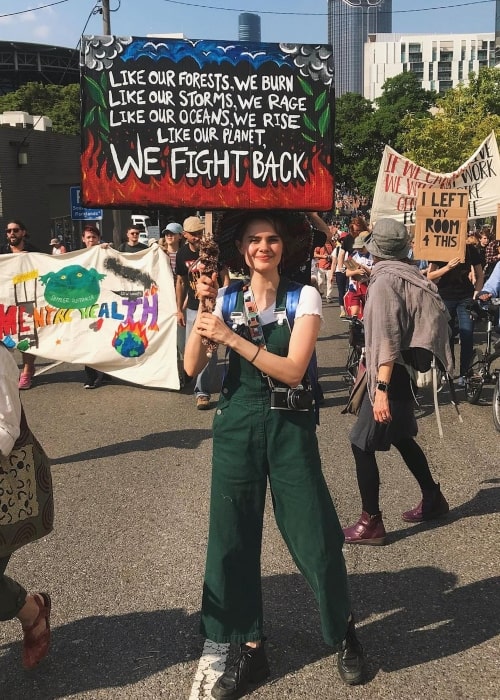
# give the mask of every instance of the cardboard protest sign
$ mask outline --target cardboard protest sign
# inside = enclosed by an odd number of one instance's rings
[[[168,258],[157,245],[135,254],[122,255],[113,250],[95,246],[86,250],[55,256],[39,253],[28,253],[0,256],[0,338],[8,347],[58,361],[89,365],[118,378],[148,387],[178,389],[176,304],[172,272]]]
[[[333,206],[333,62],[331,46],[301,45],[104,36],[82,37],[82,198],[86,206],[140,207],[195,206],[200,209],[255,208],[326,210]]]
[[[500,156],[495,135],[493,131],[483,142],[469,160],[452,173],[436,173],[423,168],[388,146],[385,147],[376,185],[371,213],[371,221],[375,222],[379,218],[390,217],[409,225],[415,223],[415,214],[418,192],[425,188],[435,188],[466,189],[469,193],[468,219],[474,219],[495,216],[497,212],[498,194],[500,190]]]
[[[417,201],[414,246],[414,255],[417,260],[438,261],[448,261],[458,257],[465,263],[465,251],[466,247],[469,194],[468,190],[432,189],[421,189],[418,194]]]

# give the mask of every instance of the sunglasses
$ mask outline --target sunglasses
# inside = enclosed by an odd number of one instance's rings
[[[16,228],[6,228],[5,232],[7,233],[12,232],[18,233],[21,229],[18,227],[14,227]]]

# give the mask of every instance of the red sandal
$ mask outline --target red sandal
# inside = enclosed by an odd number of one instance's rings
[[[39,612],[33,624],[27,628],[23,628],[24,634],[24,638],[22,659],[24,668],[29,669],[33,668],[47,655],[50,645],[50,637],[51,635],[50,628],[51,599],[48,593],[42,592],[33,596],[39,608]],[[46,628],[39,637],[33,637],[33,631],[38,625],[45,618]],[[40,602],[39,597],[43,598],[43,604]]]

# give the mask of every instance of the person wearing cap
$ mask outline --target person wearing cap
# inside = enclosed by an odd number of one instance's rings
[[[148,248],[146,244],[139,242],[139,231],[136,226],[132,225],[127,229],[126,234],[126,241],[121,243],[118,249],[119,252],[131,253],[135,253]]]
[[[346,264],[346,275],[348,279],[348,290],[344,298],[344,307],[351,317],[357,317],[361,319],[366,297],[367,287],[373,264],[373,259],[366,249],[365,244],[368,233],[356,237],[353,244],[353,254]]]
[[[28,240],[29,236],[25,224],[20,220],[12,219],[7,223],[5,232],[7,241],[1,250],[2,254],[17,254],[29,252],[41,252]],[[35,357],[28,353],[22,352],[22,370],[20,374],[18,388],[21,390],[27,390],[31,388],[35,371]]]
[[[162,230],[162,236],[159,241],[159,244],[163,251],[168,255],[173,275],[176,280],[176,256],[180,246],[181,238],[183,232],[183,228],[181,224],[175,222],[171,222]]]
[[[233,270],[243,270],[249,278],[249,284],[236,283],[228,289],[218,289],[216,276],[202,275],[195,287],[199,298],[215,301],[215,313],[198,312],[193,331],[187,341],[184,360],[187,375],[196,374],[208,362],[202,336],[228,348],[228,365],[213,425],[213,455],[209,537],[202,605],[201,632],[209,639],[219,643],[239,643],[240,649],[237,659],[230,663],[211,691],[213,697],[228,700],[242,697],[252,683],[262,681],[270,674],[264,642],[260,563],[264,507],[268,480],[271,488],[276,521],[294,561],[309,583],[318,602],[323,636],[327,644],[338,650],[337,667],[342,680],[351,686],[364,681],[363,651],[355,632],[342,547],[343,535],[322,471],[316,432],[316,418],[312,401],[299,405],[289,397],[291,388],[307,399],[308,371],[322,319],[322,298],[312,285],[293,283],[278,272],[282,268],[300,267],[310,256],[311,227],[305,216],[294,212],[228,212],[220,223],[217,238],[221,262]],[[291,290],[297,290],[293,328],[282,316]],[[225,301],[234,291],[238,296],[235,307],[240,323],[224,317]]]
[[[196,295],[196,281],[200,275],[199,260],[201,239],[205,228],[204,224],[198,216],[188,216],[183,223],[183,235],[186,240],[187,244],[180,247],[176,256],[176,285],[177,319],[180,326],[185,327],[185,336],[187,340],[191,333],[198,313],[199,301]],[[196,406],[198,410],[206,410],[210,408],[211,391],[214,383],[217,369],[217,355],[215,351],[207,365],[197,374],[195,383],[194,392],[196,400]],[[227,270],[219,272],[224,275],[225,285],[229,280]]]
[[[347,277],[345,271],[345,261],[351,256],[354,242],[357,236],[368,230],[365,220],[361,217],[354,217],[349,225],[349,232],[345,235],[341,235],[341,244],[338,252],[336,266],[335,277],[337,285],[340,311],[340,317],[343,318],[346,316],[344,305],[344,298],[347,288]]]
[[[346,544],[384,545],[386,534],[379,503],[379,473],[375,452],[389,450],[392,445],[399,451],[405,463],[417,481],[422,493],[422,499],[416,507],[401,514],[404,521],[413,523],[439,518],[449,513],[449,506],[440,489],[440,485],[434,481],[425,455],[415,440],[417,433],[412,382],[407,368],[413,352],[422,349],[433,353],[448,373],[453,367],[448,328],[448,313],[435,285],[422,276],[418,268],[409,261],[410,238],[405,226],[394,219],[386,218],[376,221],[372,234],[365,239],[365,247],[373,257],[374,264],[372,269],[364,313],[367,389],[361,405],[357,421],[350,434],[350,438],[362,504],[362,515],[355,524],[344,529]]]
[[[50,244],[52,247],[51,255],[58,255],[63,254],[67,252],[65,247],[62,243],[60,239],[56,237],[55,237],[51,239]]]

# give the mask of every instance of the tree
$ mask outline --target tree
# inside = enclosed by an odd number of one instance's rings
[[[403,73],[384,82],[382,95],[372,103],[358,94],[346,93],[336,100],[335,159],[337,181],[352,190],[356,189],[363,195],[371,196],[374,189],[384,148],[387,143],[398,150],[402,149],[403,118],[410,114],[417,119],[431,119],[429,108],[435,103],[436,93],[423,89],[417,76],[412,73]]]
[[[80,132],[80,89],[78,84],[72,84],[64,86],[54,85],[46,85],[34,82],[30,82],[22,86],[16,91],[0,96],[0,112],[9,111],[24,111],[34,115],[48,116],[52,120],[54,132],[77,136]]]
[[[350,190],[356,190],[365,195],[371,195],[376,178],[383,148],[379,136],[374,130],[373,116],[374,110],[370,101],[355,93],[346,93],[336,100],[335,135],[335,174],[337,182]]]
[[[402,121],[408,114],[419,119],[431,118],[429,110],[436,103],[437,93],[422,88],[420,80],[414,72],[404,72],[392,78],[387,79],[382,88],[382,95],[375,100],[376,110],[374,118],[379,132],[385,144],[389,145],[397,150],[401,149]]]
[[[407,115],[403,120],[404,129],[401,139],[405,155],[424,167],[439,172],[452,172],[470,157],[492,130],[500,135],[500,71],[495,68],[482,68],[477,75],[471,73],[468,86],[461,85],[450,90],[437,101],[437,111],[431,119],[424,119]]]

